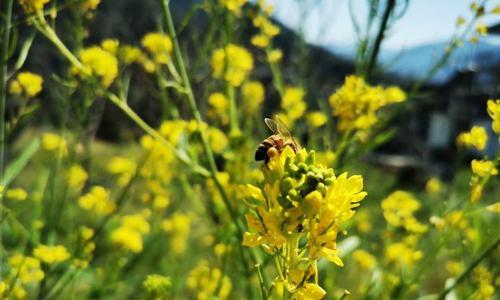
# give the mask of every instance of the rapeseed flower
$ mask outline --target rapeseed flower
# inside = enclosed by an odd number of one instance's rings
[[[191,223],[191,219],[192,219],[189,215],[181,213],[174,213],[171,218],[162,221],[161,226],[163,230],[171,235],[170,242],[170,248],[175,254],[180,255],[186,252],[187,244],[189,237]]]
[[[229,101],[224,94],[220,93],[213,93],[209,95],[208,99],[208,103],[210,106],[208,113],[212,118],[219,118],[222,124],[224,125],[228,124],[229,120],[228,114],[229,102]]]
[[[170,60],[171,55],[173,48],[172,40],[169,36],[159,32],[153,32],[145,35],[141,42],[144,48],[153,56],[153,60],[158,64],[167,64]]]
[[[346,77],[345,84],[330,96],[329,101],[334,116],[340,118],[337,127],[340,132],[344,132],[348,131],[357,130],[359,139],[365,140],[369,131],[379,120],[377,113],[383,108],[391,104],[402,102],[406,100],[406,95],[402,90],[397,87],[392,87],[384,88],[380,86],[371,86],[366,83],[363,78],[351,75]]]
[[[62,245],[50,246],[39,244],[33,251],[33,256],[39,259],[43,262],[49,264],[53,264],[65,261],[69,259],[70,255],[66,248]]]
[[[101,42],[101,48],[114,55],[116,55],[119,47],[119,40],[115,39],[106,39]]]
[[[122,187],[127,185],[135,174],[136,172],[137,166],[136,162],[132,160],[125,157],[116,156],[111,159],[107,165],[107,170],[112,174],[119,175],[118,181],[118,185]]]
[[[28,72],[22,72],[17,74],[16,78],[10,82],[9,89],[9,93],[16,95],[22,95],[29,98],[34,97],[42,91],[43,78],[39,75],[34,73]]]
[[[65,156],[67,153],[67,142],[65,138],[59,135],[51,133],[43,133],[42,138],[41,145],[44,150],[55,153],[59,155]]]
[[[110,198],[109,191],[104,188],[105,187],[99,186],[94,186],[88,193],[79,197],[78,202],[79,205],[82,209],[93,212],[99,215],[108,215],[115,211],[116,205]]]
[[[77,164],[74,164],[68,169],[67,174],[67,179],[68,185],[76,191],[80,191],[84,186],[87,180],[88,180],[88,176],[87,172],[83,169],[83,167]]]
[[[295,121],[302,117],[307,109],[307,105],[304,99],[305,93],[303,89],[298,87],[286,87],[284,91],[283,97],[281,103],[281,107],[284,113],[279,114],[283,121],[291,127],[293,127]]]
[[[244,106],[242,107],[247,113],[252,114],[256,113],[261,106],[264,100],[265,94],[265,90],[263,84],[258,81],[248,81],[243,84],[241,89]]]
[[[241,17],[241,10],[247,1],[248,0],[219,0],[219,3],[234,14],[235,15],[239,17],[240,15]]]
[[[472,278],[474,282],[477,286],[473,295],[473,299],[478,300],[489,299],[493,299],[495,293],[494,278],[491,272],[483,266],[479,266],[474,270]]]
[[[122,62],[126,65],[131,65],[129,64],[140,62],[141,59],[143,55],[142,51],[138,48],[134,46],[126,45],[119,47],[118,54],[118,56],[121,62]]]
[[[280,61],[283,57],[283,52],[279,49],[274,49],[267,52],[267,59],[269,63],[276,63]]]
[[[491,99],[487,101],[487,111],[492,120],[492,128],[495,133],[500,135],[500,99],[495,100]]]
[[[99,4],[100,4],[101,0],[84,0],[82,4],[82,8],[84,12],[91,10],[95,10]]]
[[[319,111],[314,111],[316,112],[310,112],[306,115],[306,119],[309,127],[312,128],[318,128],[323,126],[327,123],[328,119],[328,117],[323,112]]]
[[[472,159],[471,164],[472,172],[480,177],[493,176],[498,175],[498,171],[493,161],[484,160],[480,160]]]
[[[170,277],[166,277],[158,274],[150,274],[145,279],[142,284],[149,296],[151,296],[151,299],[166,299],[167,296],[172,284]]]
[[[11,268],[11,272],[14,274],[18,274],[18,276],[22,283],[34,283],[39,282],[45,277],[45,273],[41,269],[40,260],[34,257],[29,256],[25,256],[18,254],[16,254],[9,258],[9,264]]]
[[[243,239],[243,245],[252,247],[261,246],[267,253],[283,257],[283,267],[286,271],[282,279],[286,281],[286,288],[293,294],[302,297],[304,290],[308,291],[310,277],[319,275],[315,273],[317,260],[323,258],[331,261],[340,266],[344,265],[338,254],[336,243],[339,226],[349,220],[355,213],[354,209],[367,194],[362,191],[363,185],[362,176],[354,176],[348,177],[346,172],[336,177],[333,170],[315,163],[314,152],[307,152],[304,148],[297,153],[287,146],[281,154],[270,160],[265,171],[265,178],[262,189],[251,185],[244,186],[241,190],[243,194],[245,203],[253,210],[253,214],[246,214],[247,223],[252,232],[245,232]],[[302,253],[300,262],[295,253]]]
[[[426,184],[425,187],[426,192],[433,194],[438,193],[440,193],[443,189],[443,184],[439,178],[435,177],[433,177],[429,179]]]
[[[359,250],[355,250],[352,254],[352,257],[356,263],[366,270],[372,270],[376,265],[376,258],[368,252],[366,250],[358,249]]]
[[[104,87],[108,87],[114,80],[118,74],[118,60],[114,54],[98,46],[91,46],[93,47],[86,48],[82,50],[79,56],[81,61],[84,66],[85,70],[85,74],[79,74],[84,75],[90,74],[95,76],[101,79],[101,83]]]
[[[237,87],[241,85],[253,68],[253,59],[251,54],[244,48],[233,44],[229,44],[223,48],[216,49],[213,53],[211,63],[214,77],[226,80],[231,85]]]
[[[144,214],[138,213],[139,214],[126,215],[121,218],[121,225],[111,233],[111,241],[115,244],[133,252],[138,253],[142,252],[143,248],[143,241],[142,239],[145,234],[149,233],[150,229],[150,226]]]
[[[198,264],[189,274],[186,283],[187,287],[196,293],[199,300],[215,298],[223,300],[228,298],[232,288],[231,279],[226,275],[224,275],[220,269],[216,267],[211,267],[207,260],[201,260]]]
[[[485,128],[481,126],[473,126],[471,130],[468,132],[461,133],[457,138],[457,143],[462,146],[470,147],[474,147],[478,150],[483,150],[485,149],[488,137]]]
[[[49,0],[20,0],[20,2],[22,6],[26,13],[34,13],[34,12],[43,10],[44,5],[51,1]]]

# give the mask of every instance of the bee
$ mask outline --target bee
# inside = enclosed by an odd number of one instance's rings
[[[274,119],[266,118],[264,120],[269,129],[274,133],[260,143],[255,153],[255,160],[258,161],[264,160],[266,165],[270,160],[272,158],[280,154],[287,145],[296,153],[301,149],[300,145],[296,141],[287,127],[276,115]]]

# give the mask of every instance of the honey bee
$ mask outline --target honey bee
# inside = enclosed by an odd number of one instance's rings
[[[255,160],[258,161],[264,160],[265,164],[266,164],[274,157],[281,153],[286,146],[290,146],[292,150],[296,153],[301,149],[300,145],[296,141],[287,127],[276,115],[274,119],[266,118],[264,120],[269,129],[274,133],[260,143],[255,153]]]

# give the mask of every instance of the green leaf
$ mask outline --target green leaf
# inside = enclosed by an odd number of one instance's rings
[[[34,139],[22,152],[19,157],[7,166],[4,177],[0,183],[3,186],[7,186],[18,176],[34,155],[40,147],[40,142],[39,138]]]

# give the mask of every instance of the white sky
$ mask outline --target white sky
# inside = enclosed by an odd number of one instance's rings
[[[288,27],[298,31],[301,27],[308,42],[325,46],[332,46],[353,45],[356,41],[356,35],[349,13],[348,2],[351,1],[356,15],[360,23],[366,20],[367,0],[266,0],[266,2],[273,4],[275,8],[274,16]],[[469,5],[471,0],[410,0],[410,5],[405,15],[395,23],[390,32],[388,38],[384,41],[383,48],[390,50],[398,50],[424,44],[447,40],[455,30],[455,22],[458,16],[470,17]],[[499,15],[484,18],[485,23],[490,25],[500,23]],[[488,0],[486,8],[490,9],[500,4],[500,0]],[[306,17],[301,17],[301,12]],[[385,1],[381,1],[384,6]]]

